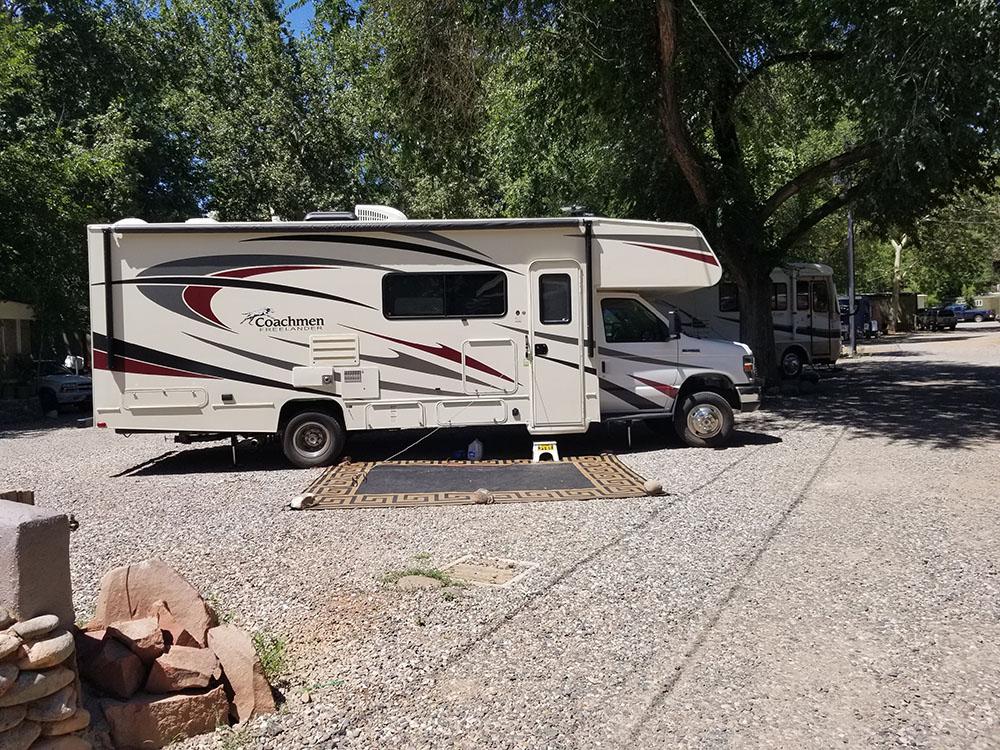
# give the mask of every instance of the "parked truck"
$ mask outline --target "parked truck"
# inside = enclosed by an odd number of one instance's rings
[[[996,314],[992,309],[979,308],[975,308],[967,304],[949,304],[945,307],[954,313],[957,322],[973,322],[994,321],[996,318]]]
[[[347,433],[364,430],[517,424],[538,435],[582,432],[595,422],[670,417],[682,438],[692,446],[719,446],[731,437],[734,410],[754,410],[760,402],[753,354],[743,343],[688,339],[675,315],[658,311],[642,294],[690,291],[714,286],[722,276],[719,261],[700,231],[691,225],[588,217],[415,221],[388,207],[358,206],[351,214],[312,214],[302,222],[221,223],[206,219],[158,225],[134,219],[88,227],[94,384],[94,424],[124,433],[175,432],[183,440],[278,434],[289,461],[301,467],[330,463],[341,453]]]

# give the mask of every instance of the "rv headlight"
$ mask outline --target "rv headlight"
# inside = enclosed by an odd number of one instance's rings
[[[755,363],[755,359],[753,355],[743,355],[743,371],[751,380],[755,379],[756,374]]]

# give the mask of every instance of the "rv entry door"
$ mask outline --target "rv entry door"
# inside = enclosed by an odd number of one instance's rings
[[[531,364],[531,416],[530,425],[532,432],[548,432],[575,431],[585,426],[584,389],[584,352],[583,331],[584,319],[583,274],[579,264],[572,260],[543,260],[530,263],[528,276],[530,307],[530,319],[527,354]]]

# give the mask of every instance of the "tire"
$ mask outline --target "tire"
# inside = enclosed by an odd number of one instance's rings
[[[983,322],[984,318],[981,314],[978,314],[974,316],[974,322],[979,323]]]
[[[291,464],[299,468],[308,468],[330,464],[341,455],[345,442],[345,432],[343,427],[335,417],[321,412],[303,412],[290,419],[282,433],[282,445],[284,454]]]
[[[52,411],[58,411],[58,400],[54,392],[49,390],[43,390],[39,392],[39,399],[43,413],[47,414]]]
[[[782,354],[781,363],[781,369],[783,376],[790,378],[795,378],[801,375],[804,365],[802,354],[798,349],[788,349]]]
[[[732,407],[724,397],[714,392],[703,391],[687,396],[674,416],[674,423],[677,433],[686,444],[692,447],[720,447],[728,443],[733,430],[734,418]]]

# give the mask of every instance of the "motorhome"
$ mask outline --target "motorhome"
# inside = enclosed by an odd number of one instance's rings
[[[798,376],[806,364],[833,364],[839,359],[841,348],[841,325],[832,268],[823,264],[794,262],[773,269],[770,276],[772,284],[771,305],[777,361],[783,373],[790,377]],[[716,287],[678,292],[656,292],[648,296],[662,312],[677,312],[685,332],[695,337],[739,339],[740,333],[740,312],[736,284],[723,280]]]
[[[222,223],[207,219],[155,224],[136,219],[88,227],[95,424],[123,433],[172,432],[182,441],[277,434],[291,463],[304,467],[333,462],[351,431],[521,424],[534,435],[582,432],[600,421],[671,417],[687,444],[714,447],[729,440],[735,410],[754,410],[759,402],[753,355],[742,343],[688,340],[673,315],[658,312],[641,293],[685,293],[710,287],[720,281],[720,263],[700,231],[691,225],[588,217],[416,221],[389,207],[359,206],[346,214],[311,214],[302,222]]]

